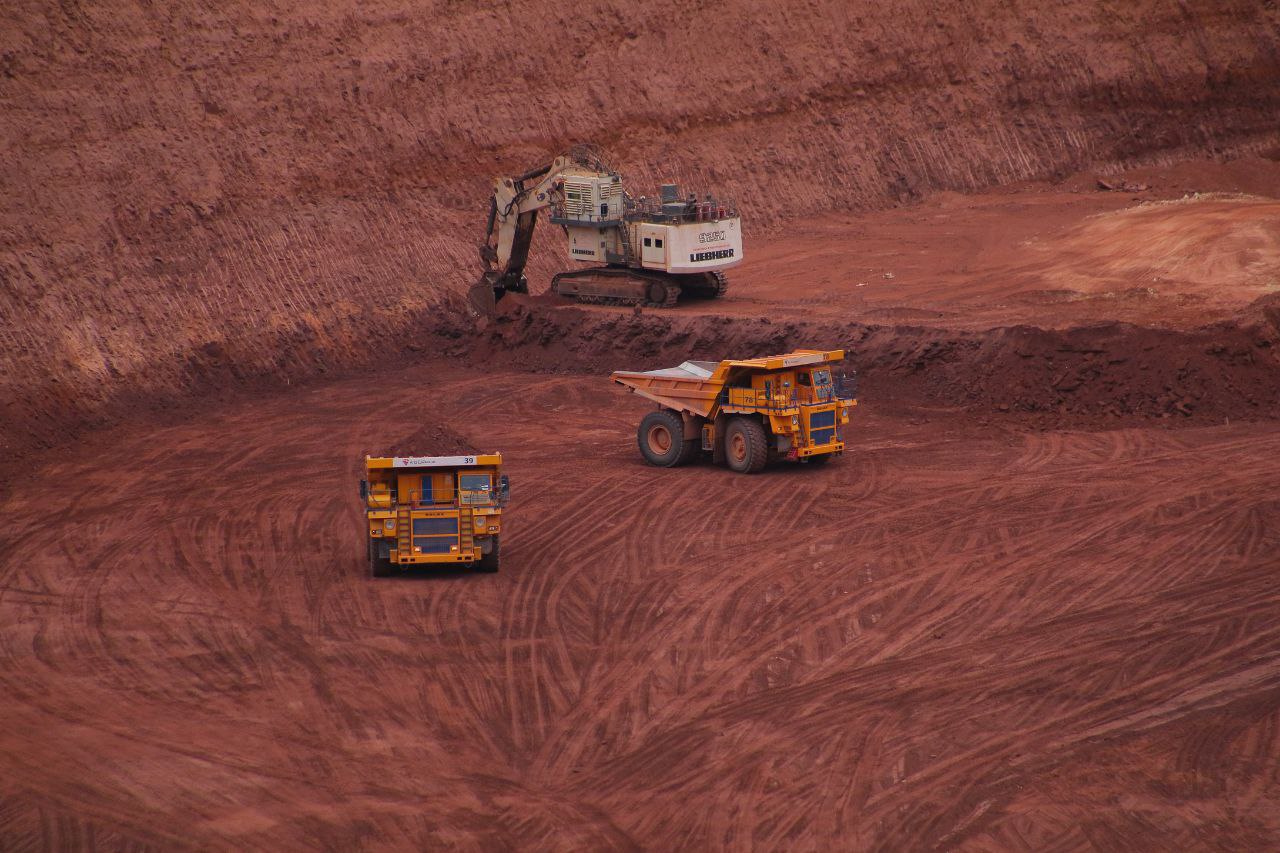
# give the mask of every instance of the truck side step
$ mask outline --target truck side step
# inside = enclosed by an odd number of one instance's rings
[[[396,518],[396,536],[397,548],[401,556],[412,555],[412,522],[409,506],[397,507]]]

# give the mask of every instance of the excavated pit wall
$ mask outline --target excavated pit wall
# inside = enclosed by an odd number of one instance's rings
[[[12,454],[54,442],[139,400],[179,400],[252,381],[282,383],[336,369],[365,367],[447,328],[438,299],[471,281],[489,176],[524,169],[572,140],[604,144],[638,188],[669,179],[719,188],[738,198],[753,233],[816,211],[906,203],[940,189],[972,190],[1017,179],[1271,149],[1280,143],[1280,11],[1272,4],[1240,2],[1018,4],[911,0],[869,8],[831,0],[801,5],[738,0],[698,7],[669,0],[652,3],[337,3],[287,10],[250,3],[47,3],[19,0],[0,26],[0,140],[11,155],[0,167],[0,451]],[[558,246],[543,238],[533,268],[535,283],[559,263]]]
[[[689,358],[752,357],[803,348],[841,348],[860,377],[860,394],[868,403],[957,410],[981,416],[1006,416],[1026,422],[1087,429],[1160,419],[1173,426],[1280,418],[1280,297],[1262,298],[1232,321],[1187,331],[1111,323],[1057,330],[1023,326],[977,332],[857,323],[776,323],[766,320],[655,315],[609,317],[573,309],[550,310],[523,302],[507,305],[494,324],[476,336],[457,337],[448,353],[494,367],[590,374],[601,381],[611,370],[667,367]]]

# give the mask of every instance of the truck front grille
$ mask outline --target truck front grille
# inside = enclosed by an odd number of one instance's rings
[[[431,554],[448,553],[458,545],[458,538],[450,536],[442,536],[438,537],[423,537],[414,539],[414,547],[424,554]]]
[[[452,517],[413,518],[413,535],[418,536],[424,536],[444,534],[456,534],[458,530],[458,520],[456,516]]]
[[[824,445],[832,442],[834,438],[834,428],[827,428],[829,429],[815,430],[810,432],[811,445]]]
[[[833,427],[835,423],[836,411],[832,409],[811,414],[809,419],[810,429],[819,429],[829,427]]]

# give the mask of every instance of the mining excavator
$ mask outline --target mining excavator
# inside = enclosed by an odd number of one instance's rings
[[[477,310],[487,314],[506,292],[528,293],[524,272],[539,212],[549,208],[551,222],[562,227],[568,239],[570,259],[594,265],[554,275],[550,290],[583,303],[672,307],[682,295],[721,297],[728,287],[724,271],[742,261],[741,222],[734,205],[707,194],[700,201],[695,194],[682,197],[676,184],[662,184],[659,199],[634,198],[624,191],[621,174],[609,167],[597,149],[589,146],[577,146],[548,164],[513,177],[496,178],[480,254],[486,270],[469,295]]]

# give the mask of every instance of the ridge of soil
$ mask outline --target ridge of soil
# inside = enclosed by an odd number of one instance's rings
[[[482,364],[530,370],[584,372],[603,376],[612,370],[665,368],[684,360],[753,357],[804,348],[845,349],[848,367],[857,371],[866,397],[923,405],[955,407],[977,414],[1010,413],[1042,417],[1069,428],[1107,428],[1120,422],[1156,418],[1193,426],[1230,419],[1265,420],[1280,418],[1280,296],[1261,297],[1233,320],[1191,330],[1153,328],[1115,322],[1060,329],[1021,326],[972,331],[849,322],[774,322],[766,318],[687,317],[650,312],[612,316],[570,308],[547,309],[528,297],[508,296],[496,321],[475,339],[460,339],[452,353]]]
[[[407,321],[405,330],[375,338],[347,338],[352,364],[342,370],[327,367],[331,353],[303,345],[279,350],[276,358],[263,362],[260,349],[205,348],[185,359],[181,396],[164,389],[151,394],[124,387],[113,398],[84,409],[61,397],[27,398],[40,416],[8,421],[9,470],[31,454],[63,445],[88,431],[123,422],[161,421],[199,410],[213,401],[275,393],[287,387],[420,362],[449,361],[506,370],[587,374],[603,379],[611,370],[663,368],[690,358],[751,357],[802,348],[845,349],[848,369],[857,372],[864,397],[897,404],[956,408],[975,416],[1021,417],[1031,425],[1094,429],[1158,418],[1171,426],[1280,418],[1280,294],[1262,297],[1232,318],[1195,329],[1170,329],[1111,322],[1065,328],[999,327],[980,331],[828,320],[806,322],[665,312],[605,312],[555,304],[554,298],[508,295],[493,320],[475,320],[461,297],[447,296]],[[429,446],[465,449],[465,441],[443,435],[425,437]],[[340,336],[325,334],[330,345]]]

